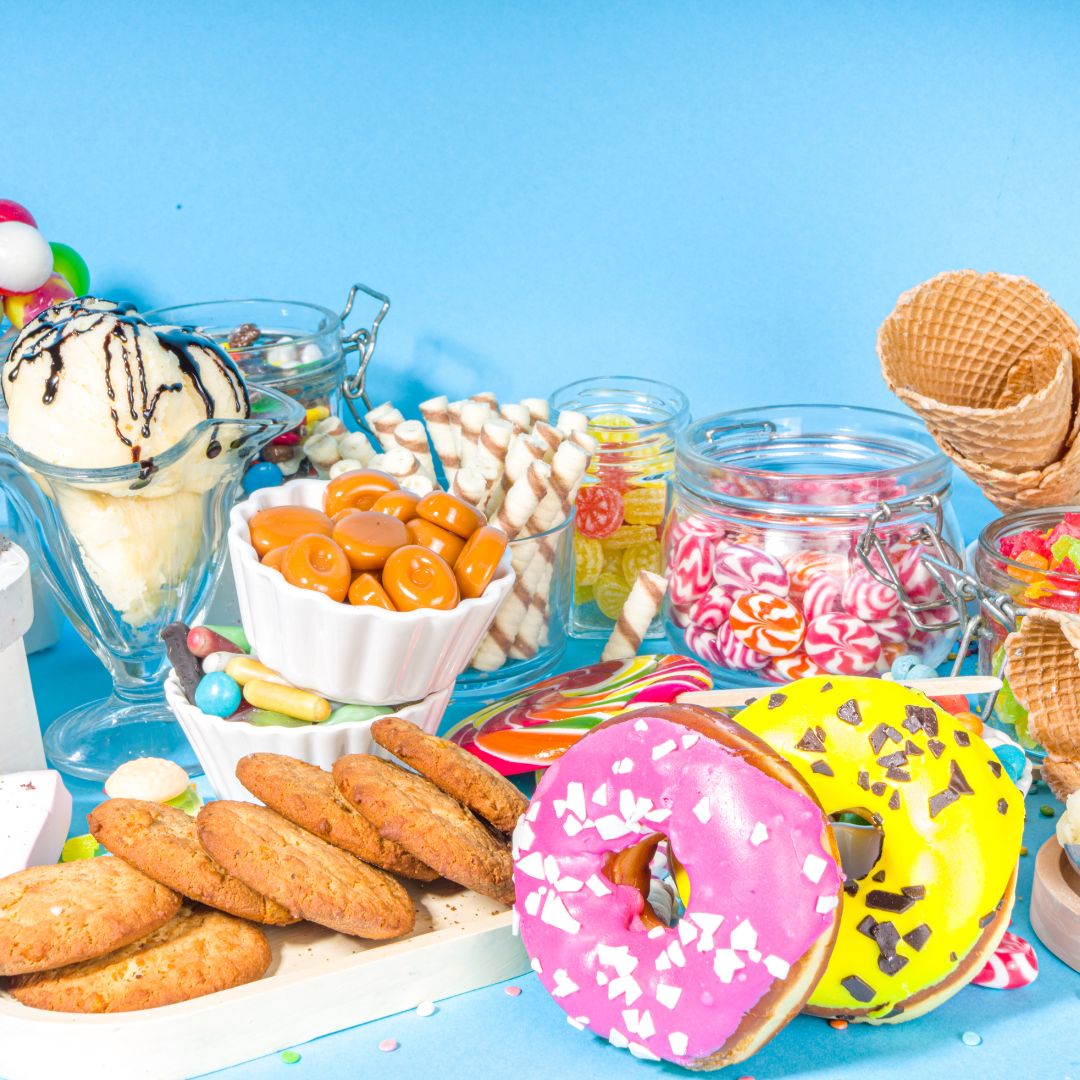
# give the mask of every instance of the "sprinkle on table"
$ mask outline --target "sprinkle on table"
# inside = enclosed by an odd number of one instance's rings
[[[974,1047],[980,1045],[983,1041],[981,1036],[977,1033],[973,1031],[966,1031],[961,1035],[961,1040],[965,1045]]]
[[[381,1041],[378,1045],[378,1049],[383,1052],[392,1052],[399,1048],[399,1044],[396,1039],[389,1038]]]
[[[1026,856],[1029,854],[1027,846],[1021,846],[1020,851],[1020,856]]]
[[[1054,817],[1056,813],[1055,809],[1051,806],[1046,804],[1042,804],[1039,811],[1043,817],[1050,818]]]
[[[506,995],[513,997],[521,996],[521,987],[514,985],[505,988],[504,991]]]
[[[280,1057],[283,1062],[290,1065],[298,1063],[301,1059],[301,1055],[294,1050],[289,1049],[281,1052]]]
[[[848,1021],[841,1018],[836,1018],[828,1021],[829,1026],[836,1030],[845,1030],[848,1026]]]
[[[415,1011],[418,1016],[423,1017],[429,1017],[435,1013],[436,1007],[432,1001],[423,1001],[417,1005]]]

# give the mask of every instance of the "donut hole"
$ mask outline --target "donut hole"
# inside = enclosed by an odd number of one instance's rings
[[[643,929],[648,930],[658,927],[672,928],[678,923],[685,910],[685,902],[689,896],[689,881],[671,846],[670,840],[662,833],[657,832],[622,850],[608,854],[603,872],[612,883],[637,889],[642,898],[642,908],[639,916]]]
[[[868,876],[880,859],[883,847],[884,833],[880,825],[873,822],[870,811],[863,808],[851,808],[828,815],[840,857],[841,867],[846,878],[850,880],[860,880]]]

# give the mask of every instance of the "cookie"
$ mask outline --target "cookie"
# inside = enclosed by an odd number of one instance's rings
[[[386,716],[375,721],[370,730],[375,741],[440,788],[505,833],[512,832],[519,818],[529,806],[528,799],[509,781],[468,751],[447,740],[426,733],[415,724],[399,717]]]
[[[285,908],[257,892],[218,866],[200,846],[195,820],[181,810],[154,802],[133,799],[115,798],[100,804],[88,817],[89,832],[109,851],[149,877],[188,898],[243,918],[270,925],[287,925],[296,921]]]
[[[271,961],[271,951],[263,933],[250,924],[213,910],[183,908],[174,918],[142,938],[100,958],[41,973],[21,976],[12,981],[10,992],[19,1002],[31,1007],[71,1013],[116,1013],[169,1005],[254,981],[265,973]]]
[[[102,858],[29,868],[0,879],[0,976],[44,971],[99,957],[145,936],[174,917],[182,904],[180,896],[116,858]]]
[[[249,803],[221,801],[204,805],[197,818],[199,839],[209,856],[253,889],[270,897],[296,915],[347,934],[376,940],[397,937],[412,930],[416,916],[407,893],[395,879],[300,828],[271,809]]]
[[[380,833],[398,843],[449,879],[505,903],[513,903],[512,865],[509,848],[466,808],[426,779],[389,762],[367,755],[350,755],[337,760],[333,769],[334,779],[344,796],[379,829]]]
[[[386,870],[425,882],[433,881],[439,875],[393,841],[383,839],[376,828],[342,797],[330,773],[318,767],[284,755],[256,753],[241,759],[236,766],[236,776],[248,791],[268,806],[298,826],[367,862]]]

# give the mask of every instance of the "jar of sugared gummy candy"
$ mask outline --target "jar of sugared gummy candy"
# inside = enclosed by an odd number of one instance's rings
[[[955,613],[922,556],[928,551],[960,551],[960,533],[951,504],[951,466],[919,421],[889,412],[833,405],[795,405],[746,410],[700,420],[684,431],[678,442],[674,503],[664,535],[669,584],[664,607],[666,633],[676,649],[699,657],[728,686],[783,682],[815,674],[873,675],[885,673],[899,656],[909,654],[934,667],[943,661],[955,636]]]
[[[664,574],[662,534],[669,502],[669,485],[674,465],[676,438],[690,420],[688,400],[681,390],[655,380],[625,376],[607,376],[581,380],[556,390],[550,398],[552,413],[561,428],[581,427],[596,439],[597,446],[584,484],[577,494],[574,542],[574,599],[571,614],[571,632],[574,637],[607,638],[641,569]],[[663,629],[658,618],[644,636],[662,637]]]
[[[979,582],[991,596],[1006,598],[1019,626],[1023,609],[1042,608],[1075,614],[1080,613],[1080,506],[1070,506],[1013,512],[996,519],[983,529],[973,554],[973,569]],[[1041,749],[1027,732],[1027,711],[1012,694],[1006,668],[1003,688],[995,698],[994,715],[997,721],[1014,730],[1018,741],[1035,758],[1041,757]],[[1004,641],[1011,627],[990,621],[979,641],[979,671],[983,674],[1001,674],[1004,660]]]

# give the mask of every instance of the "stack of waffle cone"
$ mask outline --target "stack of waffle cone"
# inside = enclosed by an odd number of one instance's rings
[[[1023,617],[1019,629],[1006,638],[1006,672],[1010,687],[1018,702],[1028,710],[1028,733],[1047,750],[1041,773],[1055,795],[1063,801],[1074,791],[1080,790],[1080,617],[1052,610],[1032,610]]]
[[[1077,406],[1080,393],[1080,335],[1074,322],[1046,293],[1027,279],[997,273],[946,272],[902,295],[878,332],[878,353],[886,383],[903,401],[923,418],[936,441],[1001,510],[1071,503],[1080,499],[1080,419]]]

